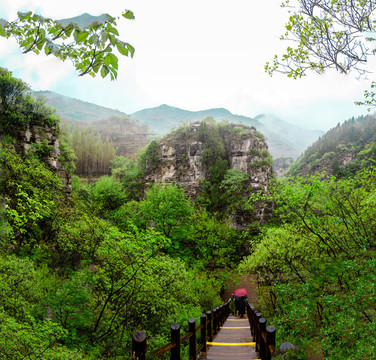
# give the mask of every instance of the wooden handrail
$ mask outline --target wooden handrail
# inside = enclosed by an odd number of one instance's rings
[[[274,326],[266,326],[267,320],[261,316],[263,315],[249,303],[247,301],[247,314],[249,321],[252,335],[253,339],[256,343],[256,349],[259,353],[259,357],[263,360],[270,360],[275,352],[275,332],[276,330]]]
[[[200,318],[200,326],[196,327],[195,323],[195,319],[191,318],[188,320],[189,330],[185,335],[180,336],[180,324],[171,324],[171,341],[160,348],[151,352],[151,355],[165,355],[170,350],[170,360],[180,360],[180,346],[189,339],[189,360],[194,360],[200,352],[207,352],[207,340],[212,341],[213,335],[217,333],[229,315],[229,302],[221,306],[202,314]],[[253,339],[256,343],[256,349],[259,353],[259,357],[263,360],[270,360],[275,352],[275,326],[266,326],[267,321],[257,309],[247,302],[247,313]],[[132,359],[137,360],[145,360],[145,355],[147,351],[146,343],[147,339],[146,334],[142,331],[137,331],[133,333],[132,344]],[[200,330],[200,344],[196,349],[196,333]]]
[[[190,339],[189,346],[189,360],[194,360],[200,352],[206,352],[207,348],[207,341],[212,339],[213,337],[227,318],[229,314],[229,303],[225,303],[219,307],[201,315],[200,320],[200,326],[195,327],[195,319],[191,318],[188,320],[189,330],[185,335],[180,336],[180,324],[171,324],[171,341],[160,348],[151,352],[151,355],[163,355],[170,351],[170,360],[180,360],[180,350],[181,344]],[[142,331],[137,331],[133,333],[132,344],[132,359],[137,360],[144,360],[147,349],[146,343],[147,335]],[[196,349],[196,333],[201,330],[200,343]]]

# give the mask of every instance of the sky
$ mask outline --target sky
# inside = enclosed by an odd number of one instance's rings
[[[295,80],[277,72],[272,78],[263,71],[265,63],[272,60],[275,54],[282,54],[289,44],[280,40],[289,13],[280,7],[281,0],[232,0],[124,0],[120,1],[74,0],[2,0],[0,4],[0,17],[10,21],[17,17],[17,11],[33,11],[50,18],[59,19],[74,17],[86,12],[92,15],[109,14],[117,17],[127,8],[135,13],[135,20],[119,19],[118,24],[120,39],[133,45],[136,49],[134,59],[119,55],[119,72],[117,81],[88,76],[80,77],[69,61],[63,62],[51,56],[30,54],[23,55],[15,40],[0,38],[0,66],[8,68],[17,77],[29,84],[33,90],[47,90],[122,111],[128,114],[147,108],[166,104],[187,110],[196,111],[214,108],[225,108],[235,114],[254,117],[260,114],[272,114],[287,122],[308,128],[326,131],[349,118],[367,114],[367,108],[354,105],[354,101],[362,100],[364,90],[369,88],[369,81],[356,79],[355,74],[344,75],[334,72],[319,76],[312,73],[301,79]]]

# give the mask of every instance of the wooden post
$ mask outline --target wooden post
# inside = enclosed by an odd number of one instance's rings
[[[266,338],[266,319],[264,318],[260,318],[259,321],[260,336],[259,341],[259,355],[261,359],[265,359],[266,357],[266,342],[264,339],[264,335]]]
[[[170,360],[180,360],[180,325],[177,323],[175,323],[171,325],[171,342],[175,343],[175,346],[171,349],[171,353]]]
[[[219,326],[223,326],[224,320],[224,306],[222,305],[221,304],[219,308],[220,310],[220,319]]]
[[[195,319],[193,318],[188,319],[189,331],[190,333],[191,331],[192,335],[189,339],[189,360],[195,360],[196,358],[196,336]]]
[[[218,307],[216,307],[217,311],[217,334],[221,328],[221,309],[218,305]]]
[[[256,346],[256,351],[260,352],[260,331],[259,320],[262,316],[262,314],[258,312],[255,315],[255,334],[256,340],[255,338]]]
[[[212,321],[212,313],[211,311],[207,311],[207,321],[208,319],[207,328],[207,333],[209,341],[210,342],[214,341],[213,340],[213,336]]]
[[[217,328],[217,310],[216,308],[212,310],[212,323],[213,333],[214,335],[218,332],[216,330]]]
[[[251,322],[252,325],[251,330],[254,343],[255,342],[256,342],[257,335],[256,334],[256,314],[258,311],[253,307],[252,307],[250,312],[252,321]]]
[[[267,336],[267,349],[266,360],[271,360],[271,358],[274,354],[275,350],[275,332],[276,330],[274,326],[269,326],[266,328]]]
[[[141,331],[136,331],[133,333],[132,340],[132,359],[137,360],[145,360],[145,355],[147,347],[146,334],[145,332]]]
[[[200,319],[202,328],[201,331],[201,337],[202,351],[205,352],[207,351],[206,336],[206,315],[202,313]]]

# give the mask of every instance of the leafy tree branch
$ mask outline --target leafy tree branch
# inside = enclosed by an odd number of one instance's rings
[[[44,51],[45,55],[53,55],[63,61],[70,59],[80,76],[88,74],[94,77],[100,72],[103,78],[110,75],[111,80],[117,79],[118,65],[118,57],[112,52],[116,48],[117,52],[124,56],[133,57],[135,49],[129,43],[121,41],[118,37],[119,33],[116,27],[119,17],[113,17],[107,14],[104,21],[98,22],[93,22],[82,29],[76,23],[72,22],[66,25],[61,21],[43,17],[37,14],[31,12],[23,13],[19,12],[16,20],[0,25],[0,36],[7,38],[14,37],[17,41],[24,54],[31,52],[38,54]],[[133,11],[126,10],[122,13],[122,17],[130,20],[134,19]]]

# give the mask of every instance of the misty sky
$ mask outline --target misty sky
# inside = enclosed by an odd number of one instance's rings
[[[311,74],[303,79],[294,80],[277,73],[271,79],[264,71],[265,62],[271,60],[275,54],[281,54],[289,44],[280,40],[287,14],[286,9],[281,9],[277,0],[235,0],[231,2],[222,0],[133,0],[125,1],[67,0],[63,1],[41,0],[2,0],[0,4],[0,17],[10,20],[15,19],[17,11],[31,10],[55,19],[74,17],[85,12],[95,15],[106,13],[117,17],[125,8],[134,11],[136,19],[132,21],[124,19],[117,22],[121,39],[130,43],[136,48],[135,58],[131,59],[119,55],[119,72],[117,81],[103,80],[100,76],[94,79],[88,76],[80,78],[69,61],[63,63],[52,57],[31,54],[23,55],[14,40],[0,39],[0,66],[7,68],[30,85],[35,90],[50,90],[68,96],[120,110],[128,114],[146,108],[166,104],[194,111],[217,107],[223,107],[236,114],[254,117],[261,113],[275,114],[285,121],[314,129],[327,130],[350,117],[368,113],[366,108],[355,106],[354,101],[362,99],[363,91],[369,87],[369,82],[356,80],[351,74],[346,76],[334,72],[321,76]]]

